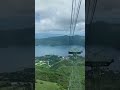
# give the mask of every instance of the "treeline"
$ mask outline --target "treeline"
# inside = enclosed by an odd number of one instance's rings
[[[32,84],[35,80],[34,77],[35,79],[34,71],[35,73],[35,69],[33,68],[24,68],[26,69],[14,72],[11,72],[7,73],[9,72],[1,73],[0,74],[0,81],[5,81],[18,82],[32,82]]]
[[[49,61],[49,64],[52,65],[61,60],[62,58],[62,56],[52,55],[44,55],[46,56],[36,57],[35,60],[36,63],[40,61]]]
[[[52,37],[48,38],[38,39],[35,40],[35,44],[36,46],[39,45],[47,45],[54,46],[67,45],[71,44],[72,45],[77,45],[84,46],[85,44],[85,38],[86,37],[77,35],[73,36],[70,37],[66,35],[64,36]]]

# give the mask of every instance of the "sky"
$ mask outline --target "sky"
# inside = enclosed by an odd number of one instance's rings
[[[33,0],[2,0],[0,3],[0,13],[1,11],[0,16],[0,30],[7,30],[5,29],[9,30],[14,29],[27,28],[34,27],[34,22],[35,16],[34,18],[35,5],[35,1]]]
[[[55,32],[56,34],[58,30],[58,33],[63,33],[63,32],[67,34],[70,30],[70,26],[71,14],[72,4],[72,0],[35,0],[35,33],[48,32],[46,33],[50,32],[54,33]],[[80,11],[77,24],[76,25],[76,34],[78,31],[80,35],[84,35],[85,31],[85,0],[82,0]],[[77,1],[78,3],[78,0]]]
[[[0,29],[7,29],[14,28],[34,27],[34,12],[36,15],[36,32],[42,31],[43,30],[44,32],[44,28],[55,29],[68,29],[68,25],[67,27],[66,24],[69,25],[68,23],[70,19],[71,7],[71,1],[73,0],[1,0],[0,5],[0,12],[1,10],[0,17]],[[101,20],[106,21],[106,20],[112,22],[120,22],[120,5],[120,0],[98,0],[95,16],[96,18]],[[80,13],[79,18],[83,19],[82,20],[79,26],[81,28],[85,27],[84,26],[83,24],[81,27],[82,22],[84,21],[85,11],[85,0],[82,0],[82,4]],[[46,24],[45,21],[48,21]],[[51,27],[48,26],[50,25]],[[34,11],[35,9],[35,12]],[[57,28],[58,27],[60,28]]]
[[[94,21],[102,21],[112,23],[120,23],[120,9],[119,11],[120,7],[120,0],[114,0],[116,1],[112,0],[97,0],[97,4],[94,16]],[[88,8],[87,9],[86,7],[86,16],[90,16],[90,14],[87,15],[88,10],[87,12]],[[93,5],[92,6],[93,1],[96,1],[94,0],[90,0],[91,1],[90,4],[92,7]],[[86,2],[86,6],[88,7],[88,3],[87,1],[89,1],[89,0],[87,0]]]

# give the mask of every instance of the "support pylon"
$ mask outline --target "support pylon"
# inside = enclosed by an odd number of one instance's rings
[[[76,62],[77,58],[77,53],[72,53],[73,55],[72,66],[73,64],[72,69],[69,82],[68,90],[81,90],[82,87],[81,86],[80,73],[80,71],[78,67],[79,67]],[[79,53],[80,53],[80,52],[79,51]]]

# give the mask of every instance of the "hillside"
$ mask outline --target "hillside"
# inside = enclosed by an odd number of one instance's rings
[[[36,47],[38,45],[45,45],[56,46],[65,45],[69,45],[69,39],[70,37],[66,35],[65,36],[61,36],[46,38],[40,39],[36,39],[35,43]],[[71,39],[72,43],[71,44],[84,46],[85,42],[85,37],[83,36],[79,36],[77,35],[72,38],[74,39]]]
[[[43,84],[44,87],[44,84],[47,86],[42,89],[40,89],[40,90],[44,90],[43,89],[46,90],[46,88],[48,88],[53,87],[50,89],[55,90],[59,90],[59,87],[61,88],[60,90],[67,90],[70,76],[71,75],[71,71],[73,67],[76,68],[75,71],[76,72],[78,72],[78,70],[81,72],[80,77],[79,75],[81,83],[84,79],[84,58],[80,57],[76,57],[79,59],[74,62],[78,65],[76,66],[73,66],[72,62],[72,58],[74,57],[69,57],[69,59],[62,59],[49,66],[47,65],[49,64],[42,64],[44,65],[36,64],[35,67],[35,72],[36,86],[36,90],[38,90],[39,87]],[[41,58],[36,58],[37,60],[41,60]],[[40,81],[44,82],[41,84],[38,82]],[[42,56],[42,60],[43,62],[43,58]],[[35,63],[39,63],[41,62],[37,62]],[[76,77],[76,73],[74,74]],[[58,86],[55,85],[57,84]],[[83,86],[85,85],[80,85]],[[56,89],[57,87],[58,89]],[[83,88],[82,90],[84,90]],[[50,84],[47,84],[48,83]]]
[[[35,83],[36,87],[35,86],[35,90],[61,90],[60,86],[57,85],[57,83],[49,82],[47,81],[37,80],[37,83]]]

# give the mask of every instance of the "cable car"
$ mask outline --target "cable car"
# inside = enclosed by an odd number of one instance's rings
[[[72,55],[76,54],[80,54],[84,51],[81,51],[78,47],[74,46],[72,46],[68,52],[68,54],[74,54]]]

